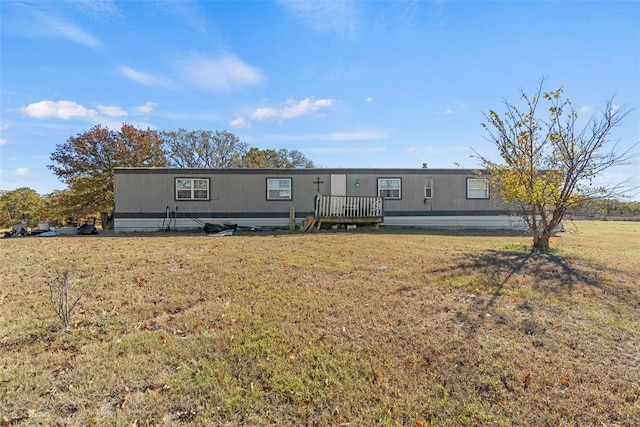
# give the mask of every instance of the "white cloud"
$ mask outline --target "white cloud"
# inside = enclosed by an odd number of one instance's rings
[[[366,98],[365,101],[369,103],[373,102],[373,98],[370,96]]]
[[[0,146],[2,146],[6,144],[7,143],[7,139],[5,138],[0,138]]]
[[[19,176],[25,175],[29,173],[30,171],[30,169],[25,167],[21,168],[17,168],[15,171],[15,174]]]
[[[158,75],[143,72],[139,71],[127,66],[120,66],[118,68],[121,74],[125,77],[139,84],[146,86],[153,86],[168,87],[172,86],[171,81],[165,77]]]
[[[112,106],[98,105],[97,108],[100,114],[105,115],[109,117],[124,117],[128,116],[128,113],[117,106]]]
[[[147,114],[151,113],[154,109],[156,105],[156,104],[152,102],[148,102],[143,105],[134,107],[132,110],[134,114]]]
[[[237,129],[241,128],[245,128],[252,127],[250,123],[246,121],[244,117],[238,117],[228,122],[232,127]]]
[[[268,120],[270,119],[282,121],[314,113],[323,108],[327,108],[331,106],[334,100],[329,99],[322,99],[314,100],[310,98],[306,98],[297,102],[292,99],[287,99],[282,107],[278,108],[268,107],[260,107],[255,109],[250,117],[255,120]]]
[[[114,1],[96,0],[85,0],[73,3],[77,8],[83,12],[88,15],[94,15],[101,18],[113,16],[114,17],[121,17],[121,13]]]
[[[621,108],[619,105],[613,104],[611,106],[611,112],[614,113]]]
[[[449,115],[454,113],[452,109],[447,109],[443,111],[442,114]]]
[[[355,38],[357,34],[358,23],[359,19],[359,3],[344,0],[322,1],[315,1],[281,0],[279,3],[295,18],[313,31],[320,33],[332,33],[345,38]]]
[[[3,30],[24,37],[32,38],[37,37],[59,38],[66,39],[79,44],[92,48],[96,48],[100,47],[100,41],[83,29],[74,23],[66,19],[61,18],[59,14],[56,2],[13,2],[3,1],[2,14],[3,12],[3,21],[2,19]]]
[[[88,109],[83,106],[71,101],[52,101],[46,100],[27,105],[27,106],[21,110],[31,117],[40,119],[47,118],[57,118],[67,120],[75,117],[82,118],[90,118],[96,116],[97,112],[92,109]]]
[[[73,23],[62,20],[50,15],[45,15],[43,16],[39,16],[39,20],[42,25],[42,30],[53,36],[65,38],[88,47],[97,48],[100,46],[100,42],[94,37]]]
[[[591,107],[589,106],[583,106],[579,109],[579,113],[588,113],[591,109]]]
[[[242,87],[260,85],[265,79],[261,70],[246,63],[236,56],[232,54],[215,58],[206,57],[199,55],[193,55],[182,63],[178,65],[178,69],[184,80],[191,85],[206,91],[216,93],[227,93]]]
[[[181,25],[185,25],[189,28],[195,31],[198,37],[203,40],[208,40],[213,39],[211,23],[207,16],[206,7],[203,2],[191,1],[158,1],[154,2],[154,10],[160,10],[162,13],[173,16],[179,20]]]

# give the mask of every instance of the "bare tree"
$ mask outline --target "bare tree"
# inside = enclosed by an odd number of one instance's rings
[[[484,155],[475,152],[475,156],[490,173],[495,194],[505,202],[515,206],[530,228],[533,235],[533,251],[549,252],[549,240],[568,208],[582,200],[620,196],[628,186],[624,183],[601,186],[595,185],[595,179],[609,168],[630,163],[638,154],[633,152],[639,143],[633,144],[630,148],[621,150],[617,143],[609,140],[609,135],[613,128],[620,124],[629,111],[625,107],[617,108],[611,99],[600,113],[591,117],[584,126],[578,126],[578,115],[568,99],[563,99],[563,88],[549,92],[544,92],[544,78],[532,96],[520,91],[524,105],[522,109],[505,100],[506,111],[502,116],[492,110],[485,116],[487,122],[482,125],[489,133],[488,140],[497,147],[503,163],[494,162]],[[541,117],[542,103],[546,105],[546,117]]]
[[[170,166],[184,168],[233,168],[242,167],[242,158],[247,153],[248,145],[240,140],[236,135],[227,131],[206,131],[202,130],[194,131],[188,131],[182,128],[177,131],[165,131],[161,133]]]
[[[299,150],[288,150],[284,148],[278,150],[270,149],[266,149],[262,150],[257,148],[251,148],[243,157],[243,166],[247,168],[313,168],[314,164],[311,160],[307,159]]]
[[[69,296],[69,272],[65,270],[65,272],[51,280],[48,284],[50,294],[50,302],[53,309],[62,322],[64,330],[68,330],[71,326],[72,322],[72,312],[83,295],[79,295],[74,299]]]

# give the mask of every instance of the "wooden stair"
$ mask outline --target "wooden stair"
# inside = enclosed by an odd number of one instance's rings
[[[303,232],[307,232],[313,229],[313,228],[316,223],[316,219],[314,215],[310,215],[305,218],[305,219],[302,225],[301,229]]]

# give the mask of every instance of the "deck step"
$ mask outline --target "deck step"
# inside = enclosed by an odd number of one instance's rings
[[[301,229],[304,233],[312,229],[316,222],[315,216],[314,215],[310,215],[305,218],[305,219],[302,225]]]

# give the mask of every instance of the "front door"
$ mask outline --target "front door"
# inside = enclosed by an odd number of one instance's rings
[[[346,175],[342,174],[331,174],[331,196],[347,196],[346,190],[347,192],[346,179]]]
[[[346,175],[342,174],[331,174],[331,196],[346,196],[347,189],[346,182]],[[332,197],[330,207],[329,207],[331,215],[341,216],[344,214],[345,204],[345,197]]]

